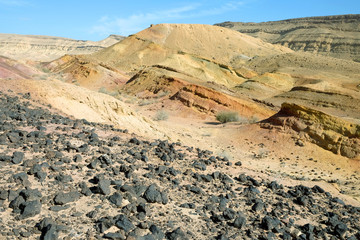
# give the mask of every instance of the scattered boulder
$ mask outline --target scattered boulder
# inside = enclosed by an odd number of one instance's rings
[[[19,151],[15,152],[14,151],[12,158],[12,163],[17,164],[19,164],[23,161],[24,157],[24,153],[22,152],[17,152]]]
[[[33,217],[39,214],[40,214],[42,205],[39,200],[35,200],[33,201],[25,202],[20,204],[21,214],[21,218],[26,218]]]
[[[79,192],[75,191],[74,191],[66,193],[60,192],[57,194],[56,195],[54,199],[54,203],[58,205],[63,205],[72,202],[77,201],[80,197],[80,196]]]

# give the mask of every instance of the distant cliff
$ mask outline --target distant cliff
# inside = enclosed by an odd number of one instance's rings
[[[271,43],[278,44],[291,48],[292,50],[309,52],[356,61],[360,62],[360,13],[353,15],[344,15],[316,17],[301,18],[267,22],[256,23],[228,22],[220,23],[215,25],[224,27],[239,31],[261,39]]]
[[[50,61],[67,54],[86,54],[94,52],[110,46],[124,39],[124,37],[117,35],[111,35],[107,38],[103,40],[95,42],[93,41],[76,40],[67,38],[55,37],[47,36],[29,35],[7,34],[0,34],[0,55],[18,60],[28,59],[42,61]]]

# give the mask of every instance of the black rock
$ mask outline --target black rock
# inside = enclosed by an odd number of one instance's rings
[[[127,238],[125,237],[120,233],[108,233],[104,235],[103,238],[107,239],[116,240],[124,240]]]
[[[161,240],[166,237],[165,236],[165,235],[163,231],[155,225],[151,225],[149,229],[152,234],[157,238],[155,239]]]
[[[265,216],[262,220],[261,225],[263,229],[268,230],[272,230],[278,226],[280,222],[278,221],[280,220],[267,216]]]
[[[35,200],[33,201],[25,202],[20,205],[20,209],[22,209],[21,216],[21,218],[27,218],[32,217],[38,214],[40,214],[42,205],[39,200]]]
[[[259,187],[261,185],[258,181],[253,178],[249,176],[247,178],[248,181],[249,179],[250,183],[257,187]]]
[[[229,240],[229,239],[226,234],[221,234],[217,236],[216,239],[219,240]]]
[[[108,229],[115,225],[115,219],[111,217],[101,217],[96,223],[95,228],[97,232],[103,233]]]
[[[19,172],[21,173],[14,174],[13,177],[15,181],[20,181],[18,182],[24,183],[28,182],[28,175],[24,172]]]
[[[127,233],[128,233],[134,229],[135,227],[128,218],[124,215],[120,215],[115,217],[116,222],[115,224],[118,228],[123,230]]]
[[[179,207],[184,208],[195,209],[195,207],[196,207],[194,203],[183,203],[185,204],[180,204]]]
[[[153,185],[150,185],[144,193],[143,196],[146,201],[150,203],[156,203],[154,202],[161,203],[163,199],[162,198],[161,194],[157,189],[156,185],[152,184]]]
[[[335,234],[336,235],[340,237],[343,237],[346,232],[348,229],[347,225],[341,222],[342,223],[340,223],[336,225],[334,230]]]
[[[42,231],[44,228],[50,224],[54,224],[54,221],[50,218],[46,218],[42,219],[38,224],[37,222],[36,226],[38,229],[38,230]]]
[[[61,192],[57,194],[56,195],[54,199],[55,204],[59,205],[63,205],[68,203],[71,202],[77,201],[80,197],[80,196],[79,192],[75,191],[66,193]]]
[[[4,200],[8,199],[9,194],[8,190],[0,190],[0,200]]]
[[[309,197],[307,196],[301,196],[296,199],[296,203],[298,203],[300,205],[305,206],[309,204]]]
[[[100,179],[98,183],[98,185],[96,189],[96,192],[104,195],[109,195],[111,192],[110,187],[111,181],[107,179]]]
[[[241,161],[237,161],[235,164],[235,166],[242,166],[242,162]]]
[[[187,185],[188,186],[186,186],[188,190],[196,194],[201,194],[203,192],[201,188],[200,187]]]
[[[283,188],[283,186],[278,184],[276,181],[273,181],[266,186],[273,191],[278,190]]]
[[[248,186],[250,187],[245,188],[243,192],[245,193],[243,194],[253,195],[260,194],[260,193],[259,189],[253,186]]]
[[[39,179],[40,182],[42,182],[46,179],[47,175],[47,173],[42,171],[39,171],[35,173],[35,177]]]
[[[21,211],[20,207],[24,202],[25,204],[25,198],[24,200],[23,196],[16,196],[18,197],[14,197],[16,198],[10,202],[9,207],[12,208],[15,213],[20,213]]]
[[[316,185],[311,189],[316,193],[325,193],[325,190],[320,187],[317,185]]]
[[[333,198],[332,197],[331,201],[337,203],[344,205],[345,205],[344,201],[343,201],[337,197]]]
[[[118,207],[120,207],[122,203],[122,197],[121,193],[116,192],[113,194],[108,198],[110,202],[117,206]]]
[[[305,224],[302,228],[305,233],[309,234],[314,232],[314,226],[310,224]]]
[[[169,200],[167,194],[165,192],[161,192],[161,200],[162,198],[161,203],[165,205],[166,204],[170,201]]]
[[[88,217],[92,219],[94,219],[97,215],[97,211],[95,210],[93,210],[89,212],[85,215]]]
[[[33,189],[27,188],[27,189],[20,191],[19,195],[23,196],[26,201],[31,201],[40,199],[42,196],[41,192],[37,189]]]
[[[22,152],[17,152],[19,151],[15,152],[14,151],[12,158],[12,163],[17,164],[21,163],[22,162],[24,157],[24,153]]]
[[[252,210],[256,212],[261,212],[264,208],[265,206],[263,202],[259,202],[255,203],[252,207]]]
[[[8,196],[8,201],[10,202],[14,200],[15,198],[19,196],[20,190],[17,190],[15,191],[11,189],[7,192],[9,193]]]
[[[98,159],[101,163],[106,165],[108,166],[112,165],[112,161],[108,155],[104,154],[105,155],[101,155],[99,158],[98,156]]]
[[[244,227],[246,224],[246,217],[245,215],[241,213],[235,220],[233,223],[233,226],[240,229]]]
[[[231,220],[235,218],[236,214],[236,213],[233,209],[229,208],[226,208],[223,213],[224,218],[228,220]]]
[[[137,207],[137,212],[142,213],[146,214],[144,215],[149,215],[151,211],[147,204],[143,203],[140,203]]]
[[[80,154],[76,154],[73,159],[74,162],[78,163],[82,161],[82,156]]]
[[[60,174],[54,178],[56,179],[56,180],[60,182],[65,183],[73,182],[73,180],[71,176],[70,175]]]
[[[40,237],[41,240],[57,240],[58,238],[58,236],[57,225],[53,224],[49,224],[42,229],[42,233]]]
[[[12,157],[5,155],[0,155],[0,161],[7,162],[11,161]]]
[[[185,240],[189,239],[187,238],[185,233],[184,233],[180,227],[171,232],[168,232],[166,235],[167,239],[172,240]]]
[[[136,138],[131,138],[129,141],[129,142],[137,145],[141,145],[143,143],[141,141]]]
[[[90,189],[86,184],[85,182],[81,182],[79,185],[79,186],[81,190],[80,192],[84,195],[86,196],[90,196],[92,193]]]
[[[245,183],[247,180],[247,176],[245,174],[241,174],[235,179],[243,183]]]

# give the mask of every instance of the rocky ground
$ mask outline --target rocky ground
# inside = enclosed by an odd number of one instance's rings
[[[0,92],[0,217],[0,239],[166,239],[360,239],[360,208],[345,204],[341,199],[334,197],[319,186],[309,187],[301,185],[289,186],[258,177],[252,177],[242,173],[241,159],[235,160],[234,164],[225,157],[216,156],[212,152],[165,141],[144,139],[128,132],[132,130],[118,129],[113,126],[72,119],[52,113],[50,106],[40,106],[32,100],[30,94],[17,95],[11,92]],[[235,176],[228,173],[229,168],[237,170]]]

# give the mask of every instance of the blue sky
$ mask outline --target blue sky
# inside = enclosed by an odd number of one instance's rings
[[[227,21],[258,22],[278,20],[301,17],[346,14],[360,14],[360,0],[354,0],[239,0],[177,1],[137,1],[103,0],[99,1],[91,0],[63,0],[57,1],[45,0],[0,0],[0,33],[11,33],[58,36],[84,40],[101,40],[111,34],[128,35],[139,31],[150,26],[150,24],[165,23],[188,23],[211,24]]]

